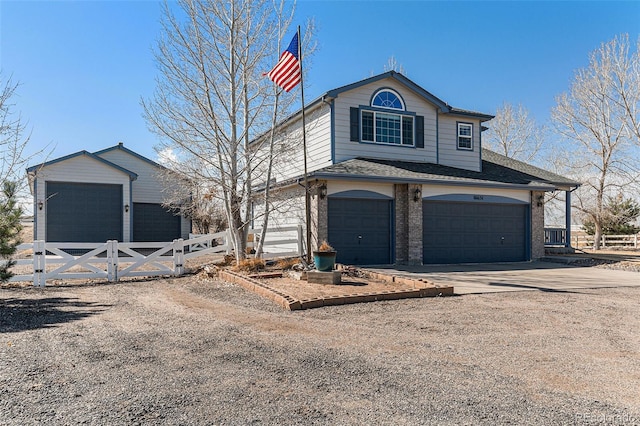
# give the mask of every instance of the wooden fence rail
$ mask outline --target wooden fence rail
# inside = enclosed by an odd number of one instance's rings
[[[640,247],[640,237],[638,233],[634,235],[603,235],[601,238],[601,247],[623,247],[636,249]],[[587,235],[575,235],[571,237],[572,246],[576,248],[580,248],[593,247],[594,243],[594,237]]]
[[[14,268],[18,271],[9,282],[32,281],[34,286],[45,287],[47,280],[58,279],[106,279],[112,283],[124,277],[172,275],[179,276],[184,273],[184,265],[186,260],[206,255],[229,255],[232,251],[228,230],[214,234],[198,235],[191,235],[188,240],[178,239],[171,242],[136,242],[124,243],[113,240],[102,243],[49,243],[44,241],[22,244],[18,247],[19,257]],[[275,250],[265,251],[264,258],[300,256],[302,252],[301,226],[270,229],[267,236],[275,235],[276,239],[265,238],[264,247],[275,247]],[[283,238],[282,234],[295,231],[296,238]],[[31,266],[30,273],[23,273],[27,266]],[[291,244],[298,249],[291,250]],[[259,235],[259,230],[253,231]]]
[[[640,233],[633,235],[603,235],[601,238],[601,247],[623,247],[636,249],[640,247]],[[566,228],[545,228],[545,246],[564,246],[566,243]],[[575,248],[582,248],[593,247],[594,243],[594,237],[583,233],[572,233],[570,240],[571,246]]]

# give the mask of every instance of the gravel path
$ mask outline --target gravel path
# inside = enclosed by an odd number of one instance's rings
[[[370,303],[288,312],[238,287],[213,280],[201,281],[192,276],[177,279],[80,286],[0,290],[0,425],[59,424],[229,424],[385,424],[392,425],[531,424],[640,424],[640,288],[627,288],[558,293],[521,292]]]

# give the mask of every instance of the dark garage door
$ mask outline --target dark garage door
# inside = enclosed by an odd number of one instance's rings
[[[392,262],[391,249],[391,214],[392,202],[388,200],[352,199],[328,198],[328,228],[329,242],[337,251],[336,261],[340,263],[359,265],[388,264]]]
[[[122,241],[123,216],[122,185],[85,183],[55,182],[46,182],[46,240],[50,242],[105,242],[109,240],[115,240]]]
[[[161,204],[141,203],[133,203],[133,241],[140,242],[170,242],[181,237],[181,224],[180,216],[176,216],[171,212],[164,209]]]
[[[527,204],[490,204],[423,201],[423,255],[425,264],[442,263],[475,263],[521,261],[526,260],[527,229],[526,222]]]

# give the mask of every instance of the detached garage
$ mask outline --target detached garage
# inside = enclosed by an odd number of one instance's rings
[[[121,144],[93,153],[82,151],[41,164],[27,169],[31,190],[34,197],[34,239],[52,242],[104,242],[108,240],[117,240],[122,242],[139,241],[161,242],[181,238],[188,238],[191,226],[190,220],[175,214],[162,206],[163,190],[158,174],[163,170],[162,166],[126,148]]]

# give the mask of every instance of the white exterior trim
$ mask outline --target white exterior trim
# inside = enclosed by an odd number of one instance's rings
[[[34,235],[35,240],[46,240],[46,182],[69,182],[115,184],[122,186],[122,194],[123,236],[124,242],[129,242],[131,222],[129,213],[124,211],[124,206],[130,203],[130,178],[128,174],[93,158],[82,155],[44,166],[38,170],[35,179],[36,194],[34,194],[35,204],[34,220],[36,224],[34,228],[36,235]],[[41,211],[38,206],[41,201],[44,205]]]
[[[394,197],[394,184],[376,183],[372,183],[357,181],[338,181],[330,180],[327,185],[327,192],[328,196],[347,191],[358,190],[375,192],[376,193],[392,198]]]
[[[506,197],[529,203],[531,190],[500,189],[498,188],[488,188],[465,186],[428,185],[422,185],[422,197],[424,198],[444,195],[463,194],[497,196]]]

